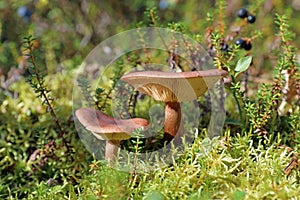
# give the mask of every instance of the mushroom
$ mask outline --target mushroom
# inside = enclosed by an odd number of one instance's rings
[[[182,127],[180,129],[181,123],[181,102],[192,101],[204,93],[210,88],[222,77],[226,76],[228,73],[223,70],[214,69],[210,70],[200,71],[178,72],[147,71],[142,71],[132,72],[125,75],[120,78],[131,85],[139,91],[146,94],[150,96],[156,100],[165,102],[165,113],[164,136],[164,140],[169,142],[175,137],[177,133]]]
[[[124,119],[117,119],[106,115],[100,111],[92,108],[81,108],[75,111],[76,116],[80,122],[87,130],[91,131],[96,138],[100,140],[106,140],[105,159],[108,160],[113,160],[117,153],[118,148],[121,140],[125,140],[130,138],[133,131],[138,128],[146,128],[149,126],[149,122],[145,119],[140,118]]]

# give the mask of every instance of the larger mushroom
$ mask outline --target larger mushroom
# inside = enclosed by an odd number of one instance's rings
[[[177,133],[180,129],[181,123],[181,102],[190,101],[194,101],[198,97],[203,94],[210,88],[222,77],[226,76],[228,73],[223,70],[213,69],[211,70],[200,71],[178,72],[147,71],[131,72],[121,77],[121,80],[125,81],[131,85],[139,91],[148,95],[156,100],[165,102],[165,113],[164,136],[164,140],[169,142],[175,137]]]
[[[76,109],[75,114],[77,118],[80,122],[87,130],[91,131],[96,138],[100,140],[106,140],[105,159],[108,160],[113,160],[117,153],[117,151],[120,145],[120,140],[125,140],[130,138],[133,131],[138,128],[146,128],[149,126],[149,122],[145,119],[140,118],[124,119],[117,119],[106,115],[100,111],[90,108],[81,108],[77,110]]]

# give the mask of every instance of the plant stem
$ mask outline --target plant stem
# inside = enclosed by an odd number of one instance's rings
[[[138,135],[135,147],[134,163],[133,170],[133,187],[134,185],[136,180],[137,174],[137,163],[139,151],[139,141],[140,143],[139,139],[139,135]]]
[[[237,88],[233,88],[233,95],[235,100],[237,104],[239,113],[240,121],[243,125],[244,127],[243,115],[240,103],[237,96],[236,89]],[[235,80],[234,75],[231,75],[232,81],[232,83],[235,83]]]
[[[45,104],[47,105],[47,109],[49,109],[50,113],[53,118],[56,125],[59,130],[59,134],[58,135],[66,146],[69,149],[68,145],[63,136],[64,134],[64,132],[58,118],[55,113],[54,109],[51,104],[49,99],[47,96],[45,88],[42,80],[36,66],[35,59],[33,55],[33,48],[32,41],[29,39],[28,38],[26,42],[27,42],[29,53],[28,55],[30,60],[33,67],[34,72],[37,82],[39,86],[37,87],[41,88],[39,91],[41,95],[44,99]]]

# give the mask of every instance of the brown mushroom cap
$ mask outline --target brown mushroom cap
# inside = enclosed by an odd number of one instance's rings
[[[211,70],[200,71],[178,72],[173,72],[151,71],[141,71],[128,73],[128,74],[121,77],[121,81],[122,80],[130,84],[134,87],[141,92],[146,94],[152,97],[157,101],[170,102],[178,102],[191,101],[196,99],[210,88],[222,77],[226,76],[228,73],[223,70],[213,69]]]
[[[133,131],[138,128],[145,127],[145,128],[149,126],[149,122],[146,120],[141,118],[125,119],[123,120],[110,117],[101,112],[101,111],[90,108],[81,108],[76,110],[75,114],[78,119],[85,128],[93,133],[98,139],[103,140],[125,140],[130,138]]]

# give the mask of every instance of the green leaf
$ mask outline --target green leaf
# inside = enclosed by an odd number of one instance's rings
[[[230,118],[226,118],[228,119],[225,119],[225,124],[234,125],[241,125],[241,122],[235,119]]]
[[[252,56],[246,56],[248,57],[244,57],[238,60],[237,64],[235,68],[235,77],[242,72],[243,72],[248,69],[250,65],[252,60]]]
[[[159,192],[160,191],[155,190],[151,192],[143,199],[146,200],[163,200],[165,199],[164,195]]]
[[[233,193],[233,199],[236,200],[243,200],[246,194],[246,192],[242,191],[238,191],[240,190],[236,191]]]

